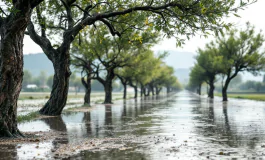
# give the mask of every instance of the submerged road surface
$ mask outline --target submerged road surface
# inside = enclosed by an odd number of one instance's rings
[[[152,97],[145,99],[122,101],[118,101],[112,105],[96,105],[88,112],[66,112],[60,117],[53,117],[45,118],[26,123],[20,124],[19,127],[22,131],[30,132],[35,131],[42,133],[53,132],[57,133],[51,137],[37,143],[30,143],[10,144],[0,145],[0,158],[7,159],[31,159],[35,158],[50,159],[59,159],[63,158],[70,159],[118,159],[122,160],[127,159],[145,159],[150,160],[157,159],[161,160],[168,159],[260,159],[265,158],[265,102],[261,102],[257,101],[232,99],[228,102],[223,103],[219,97],[214,100],[210,100],[204,97],[200,97],[187,91],[183,91],[169,96]]]

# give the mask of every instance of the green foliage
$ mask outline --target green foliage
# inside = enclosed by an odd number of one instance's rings
[[[200,65],[196,64],[191,70],[189,77],[190,76],[188,87],[188,89],[193,90],[200,86],[200,84],[201,86],[203,82],[206,81],[205,71]]]
[[[260,50],[264,41],[264,37],[260,32],[256,34],[254,26],[252,26],[248,23],[247,22],[246,29],[242,30],[232,29],[232,30],[228,32],[223,36],[218,37],[215,43],[223,57],[223,61],[224,73],[227,74],[228,78],[232,77],[234,75],[236,76],[238,72],[245,71],[249,71],[254,74],[257,74],[257,72],[263,69],[265,64],[265,62],[264,51]]]
[[[59,36],[68,29],[72,31],[74,37],[88,25],[94,25],[98,27],[104,25],[108,26],[112,35],[119,35],[116,33],[123,33],[123,31],[140,29],[145,30],[154,30],[162,33],[168,37],[175,37],[177,41],[177,45],[181,45],[185,42],[184,36],[188,39],[198,33],[206,37],[210,34],[209,30],[221,33],[223,28],[228,29],[232,24],[224,22],[223,18],[231,15],[238,16],[237,11],[256,1],[257,0],[242,0],[241,3],[236,3],[235,0],[203,0],[193,1],[195,0],[177,1],[145,0],[143,1],[115,0],[110,0],[105,3],[98,1],[77,0],[70,1],[48,0],[43,2],[35,13],[33,18],[35,23],[39,23],[48,34],[46,35],[51,38],[57,37],[54,46],[57,46],[64,37]],[[142,38],[136,36],[134,38],[139,40]]]

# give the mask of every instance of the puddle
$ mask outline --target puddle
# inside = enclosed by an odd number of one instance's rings
[[[159,159],[256,159],[265,157],[265,103],[256,101],[232,99],[228,103],[223,103],[219,97],[212,101],[206,98],[197,96],[186,91],[184,91],[169,97],[164,96],[133,100],[121,101],[117,101],[112,105],[104,105],[100,104],[96,105],[88,112],[66,112],[60,117],[52,117],[40,119],[27,123],[19,124],[20,130],[26,132],[54,132],[58,133],[58,137],[36,143],[28,144],[24,143],[13,145],[0,145],[0,157],[6,157],[16,159],[28,159],[39,158],[50,159],[57,158],[86,159]]]

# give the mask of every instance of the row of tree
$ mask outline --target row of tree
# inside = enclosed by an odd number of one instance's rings
[[[74,66],[81,70],[82,78],[82,82],[86,90],[84,101],[85,104],[90,105],[91,83],[92,79],[96,80],[104,86],[105,96],[104,103],[112,103],[112,85],[115,78],[119,79],[123,85],[124,90],[124,94],[123,98],[126,99],[127,84],[134,88],[135,95],[134,98],[137,98],[138,88],[141,88],[141,96],[149,96],[151,91],[153,95],[158,95],[162,89],[163,86],[167,87],[168,92],[172,89],[180,89],[180,86],[174,74],[174,69],[164,64],[162,58],[166,56],[166,53],[161,54],[156,56],[149,48],[159,41],[159,33],[155,32],[149,28],[144,32],[129,30],[125,33],[123,37],[113,37],[108,32],[108,28],[102,25],[101,28],[88,28],[82,32],[82,36],[77,40],[74,43],[72,50],[72,61]]]
[[[205,49],[199,49],[196,59],[197,60],[195,65],[192,69],[190,74],[189,89],[196,90],[200,93],[202,83],[206,82],[209,86],[208,96],[211,98],[214,98],[214,91],[215,87],[214,84],[216,80],[216,76],[219,75],[222,77],[222,93],[223,101],[227,101],[227,90],[232,79],[234,79],[240,72],[244,71],[248,71],[256,75],[260,70],[264,69],[265,63],[264,51],[260,50],[265,39],[261,32],[255,34],[255,28],[248,23],[246,25],[246,29],[242,30],[232,29],[224,34],[219,35],[215,40],[206,45]]]
[[[0,136],[6,136],[11,137],[24,136],[18,131],[16,115],[18,97],[21,89],[23,76],[23,43],[24,33],[28,34],[33,41],[41,47],[44,52],[53,64],[55,73],[53,80],[53,85],[50,98],[40,111],[41,114],[48,115],[60,115],[66,103],[69,84],[69,78],[71,74],[70,67],[70,51],[72,42],[81,36],[82,31],[89,26],[96,28],[100,28],[105,25],[111,35],[121,37],[128,30],[139,30],[143,32],[148,28],[157,32],[160,32],[169,37],[175,36],[179,45],[184,42],[181,35],[185,35],[188,38],[200,31],[203,35],[207,36],[207,30],[219,31],[223,27],[228,27],[232,25],[224,22],[221,18],[235,12],[239,9],[257,0],[248,0],[237,3],[233,0],[189,0],[185,1],[165,0],[145,0],[141,1],[119,0],[96,1],[78,0],[4,0],[0,8],[0,33],[1,37],[0,46],[0,127]],[[91,33],[89,38],[100,38]],[[112,77],[114,73],[110,72],[108,79]]]

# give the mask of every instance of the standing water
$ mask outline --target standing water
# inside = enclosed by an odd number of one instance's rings
[[[9,158],[18,159],[30,159],[35,158],[52,159],[56,158],[77,159],[140,159],[250,159],[257,159],[265,157],[265,128],[264,124],[265,114],[265,103],[257,101],[232,99],[228,102],[222,102],[220,98],[216,98],[215,101],[200,97],[187,91],[183,91],[173,95],[162,97],[151,97],[147,99],[138,100],[118,101],[112,105],[96,105],[88,112],[66,112],[60,117],[53,117],[40,119],[27,123],[23,123],[19,125],[20,130],[26,132],[36,132],[40,133],[55,132],[56,134],[45,140],[35,143],[7,144],[0,145],[0,157],[5,159]]]

